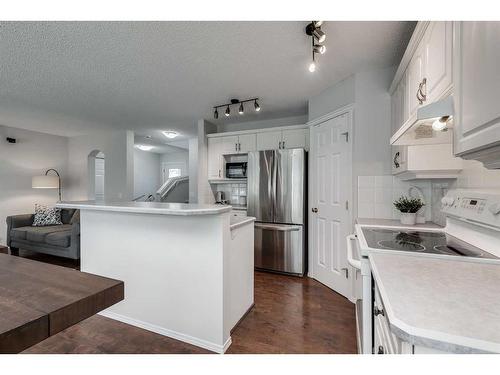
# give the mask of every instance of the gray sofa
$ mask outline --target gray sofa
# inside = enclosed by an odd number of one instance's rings
[[[33,227],[34,214],[18,215],[7,217],[7,246],[9,246],[12,254],[18,254],[19,249],[26,250],[74,259],[80,259],[80,225],[78,215],[73,218],[76,210],[70,209],[61,209],[61,220],[64,225],[60,225],[37,227]]]

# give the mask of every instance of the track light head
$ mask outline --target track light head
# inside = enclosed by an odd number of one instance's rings
[[[257,101],[256,99],[254,102],[254,107],[256,112],[259,112],[261,110],[260,106]]]
[[[229,105],[228,105],[225,111],[225,116],[228,117],[230,116],[230,109]]]
[[[313,32],[313,36],[317,39],[319,43],[323,43],[324,42],[326,38],[326,34],[319,28],[315,28],[315,29]]]
[[[218,119],[218,110],[219,109],[215,108],[214,115],[214,119]]]
[[[326,46],[317,44],[315,44],[314,47],[314,51],[315,53],[324,54],[326,51]]]
[[[241,102],[239,108],[238,113],[241,115],[245,114],[244,113],[244,109],[243,102]]]
[[[308,69],[311,73],[315,72],[316,68],[316,64],[313,60],[310,64]]]
[[[321,27],[324,21],[313,21],[314,26],[317,28]]]

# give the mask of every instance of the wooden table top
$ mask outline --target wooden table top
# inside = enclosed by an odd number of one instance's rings
[[[0,353],[17,353],[111,306],[124,299],[124,286],[123,282],[62,267],[0,253]]]

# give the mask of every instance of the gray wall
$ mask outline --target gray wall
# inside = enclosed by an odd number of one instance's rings
[[[133,197],[135,198],[144,195],[149,196],[150,194],[154,196],[161,184],[160,177],[161,171],[160,166],[161,155],[157,153],[139,150],[140,149],[134,149],[134,192]]]
[[[6,237],[6,216],[34,212],[34,207],[36,203],[52,206],[58,201],[57,189],[31,189],[31,178],[36,175],[43,175],[48,168],[55,168],[62,175],[63,199],[67,198],[67,189],[68,175],[67,170],[68,138],[8,127],[0,126],[0,244],[5,245]],[[17,138],[17,144],[6,143],[5,137]]]
[[[358,73],[344,80],[315,97],[309,99],[309,120],[315,119],[350,104],[354,105],[353,138],[353,199],[353,218],[356,218],[357,208],[357,193],[358,175],[386,175],[391,174],[391,159],[390,136],[391,129],[390,116],[390,97],[388,90],[395,71],[395,67],[381,69],[376,69]]]

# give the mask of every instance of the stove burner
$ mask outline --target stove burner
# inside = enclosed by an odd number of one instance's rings
[[[438,252],[439,253],[449,255],[464,255],[460,253],[451,248],[446,245],[436,245],[438,246],[434,246],[434,250]]]
[[[417,243],[408,241],[406,240],[380,240],[382,241],[378,241],[378,245],[385,249],[395,250],[414,251],[425,251],[425,247]]]
[[[438,232],[408,232],[411,234],[417,235],[421,237],[433,238],[437,238],[444,237],[446,236],[442,233]]]

